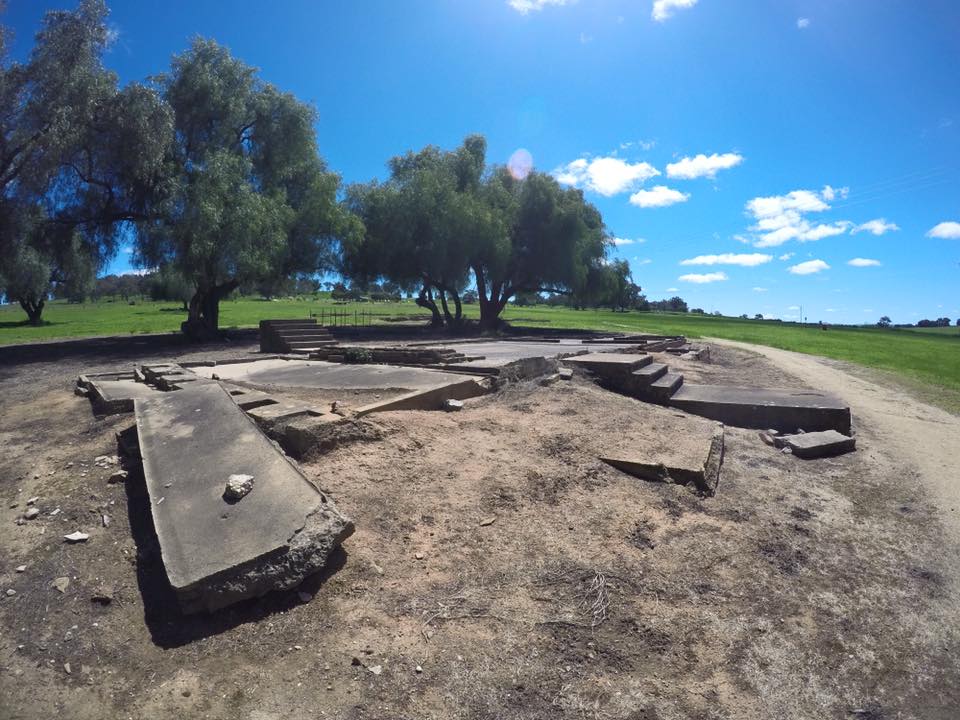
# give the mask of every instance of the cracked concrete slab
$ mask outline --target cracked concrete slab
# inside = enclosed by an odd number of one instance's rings
[[[210,611],[277,589],[289,589],[325,565],[330,554],[354,531],[353,523],[277,449],[217,383],[191,383],[179,390],[136,399],[135,409],[140,448],[153,519],[167,575],[184,612]],[[254,476],[254,490],[232,505],[223,500],[224,483],[234,473]]]

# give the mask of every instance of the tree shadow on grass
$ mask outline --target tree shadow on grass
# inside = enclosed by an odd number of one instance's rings
[[[137,580],[144,607],[144,620],[154,644],[165,649],[177,648],[201,639],[214,636],[244,624],[258,622],[278,612],[283,612],[303,603],[299,595],[302,591],[312,596],[318,593],[328,578],[345,566],[348,555],[341,545],[330,556],[323,570],[306,578],[299,586],[291,590],[270,592],[265,596],[244,601],[212,613],[185,615],[180,610],[175,593],[167,578],[152,518],[150,503],[141,465],[131,465],[126,485],[128,517],[131,531],[137,550]],[[136,436],[132,428],[124,434]]]
[[[0,330],[6,329],[23,328],[34,328],[49,327],[59,325],[64,323],[51,322],[47,320],[41,320],[40,324],[34,325],[30,323],[29,318],[17,321],[4,321],[0,322]]]

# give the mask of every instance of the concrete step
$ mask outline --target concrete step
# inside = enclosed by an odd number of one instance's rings
[[[647,391],[652,401],[659,403],[666,403],[683,384],[684,379],[683,374],[667,372],[648,386]]]
[[[310,325],[317,326],[317,322],[315,318],[299,318],[297,319],[287,319],[265,320],[261,321],[261,326],[267,326],[275,328],[286,327],[306,326]]]
[[[648,355],[600,352],[574,356],[563,359],[563,363],[586,369],[605,380],[615,381],[627,378],[632,372],[652,363],[652,357]]]
[[[666,374],[668,370],[668,366],[661,363],[650,363],[645,366],[633,371],[631,375],[632,380],[635,385],[647,386],[660,378]]]
[[[776,390],[715,385],[697,385],[685,384],[669,399],[669,405],[699,415],[739,427],[763,429],[771,428],[782,432],[835,430],[847,436],[851,435],[851,419],[849,406],[835,396],[814,391]]]
[[[279,336],[284,338],[301,336],[304,335],[333,337],[325,328],[317,326],[311,326],[307,327],[298,327],[290,328],[284,327],[274,329]]]
[[[332,346],[337,344],[337,341],[332,339],[307,339],[303,340],[298,340],[286,343],[290,349],[296,349],[309,348],[318,349],[322,347]]]

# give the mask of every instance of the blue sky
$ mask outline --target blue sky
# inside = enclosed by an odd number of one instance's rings
[[[801,305],[809,321],[868,323],[888,314],[896,323],[960,313],[960,3],[950,0],[447,0],[324,2],[301,0],[258,2],[116,0],[110,3],[117,39],[106,61],[126,83],[163,70],[195,33],[215,38],[262,72],[262,77],[316,105],[320,115],[317,130],[322,155],[347,183],[384,175],[389,156],[430,143],[453,148],[467,133],[482,132],[488,139],[490,160],[503,163],[520,147],[531,153],[535,166],[585,190],[620,243],[615,254],[630,260],[635,279],[652,299],[678,294],[705,310],[796,319]],[[26,53],[43,10],[73,4],[10,0],[5,20],[17,33],[15,53]],[[123,253],[110,270],[130,268]]]

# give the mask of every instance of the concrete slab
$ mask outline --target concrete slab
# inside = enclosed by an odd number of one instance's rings
[[[627,430],[627,441],[619,440],[619,448],[608,451],[600,456],[600,460],[622,471],[645,480],[672,483],[695,486],[700,493],[713,496],[718,485],[724,450],[724,427],[700,421],[688,424],[683,433],[671,434],[671,438],[654,441],[642,436],[631,438]]]
[[[211,377],[214,373],[222,380],[245,382],[253,385],[287,387],[307,387],[321,389],[354,389],[358,390],[391,389],[416,390],[462,380],[464,376],[453,373],[418,368],[368,364],[345,364],[306,360],[270,359],[247,363],[220,363],[214,368],[197,368],[193,371],[205,377]]]
[[[594,352],[563,359],[565,364],[585,369],[605,380],[617,381],[624,380],[633,372],[652,363],[652,357],[648,355],[610,352]]]
[[[217,383],[192,383],[182,389],[135,400],[139,444],[154,523],[168,577],[184,612],[211,611],[273,590],[291,588],[324,566],[330,553],[353,532],[353,523],[275,447]],[[254,476],[254,491],[232,506],[222,498],[226,480],[233,473]]]
[[[356,409],[354,413],[354,417],[362,417],[371,413],[402,410],[435,410],[444,409],[444,403],[448,400],[463,400],[489,393],[492,387],[492,382],[488,379],[462,378],[457,382],[447,384],[426,390],[416,391],[394,398],[373,403]]]
[[[805,433],[779,437],[777,440],[790,449],[795,456],[806,459],[810,459],[838,455],[855,450],[856,442],[855,438],[844,435],[834,430],[826,431]]]
[[[684,384],[669,400],[670,405],[698,415],[740,427],[761,429],[774,428],[782,432],[794,432],[800,429],[811,431],[834,430],[848,436],[851,429],[850,407],[834,396],[813,391],[776,390],[713,385],[698,385]]]
[[[94,407],[94,411],[99,414],[116,414],[134,412],[134,399],[151,397],[161,393],[156,389],[143,383],[137,382],[133,379],[98,379],[94,376],[87,376],[89,396]]]

